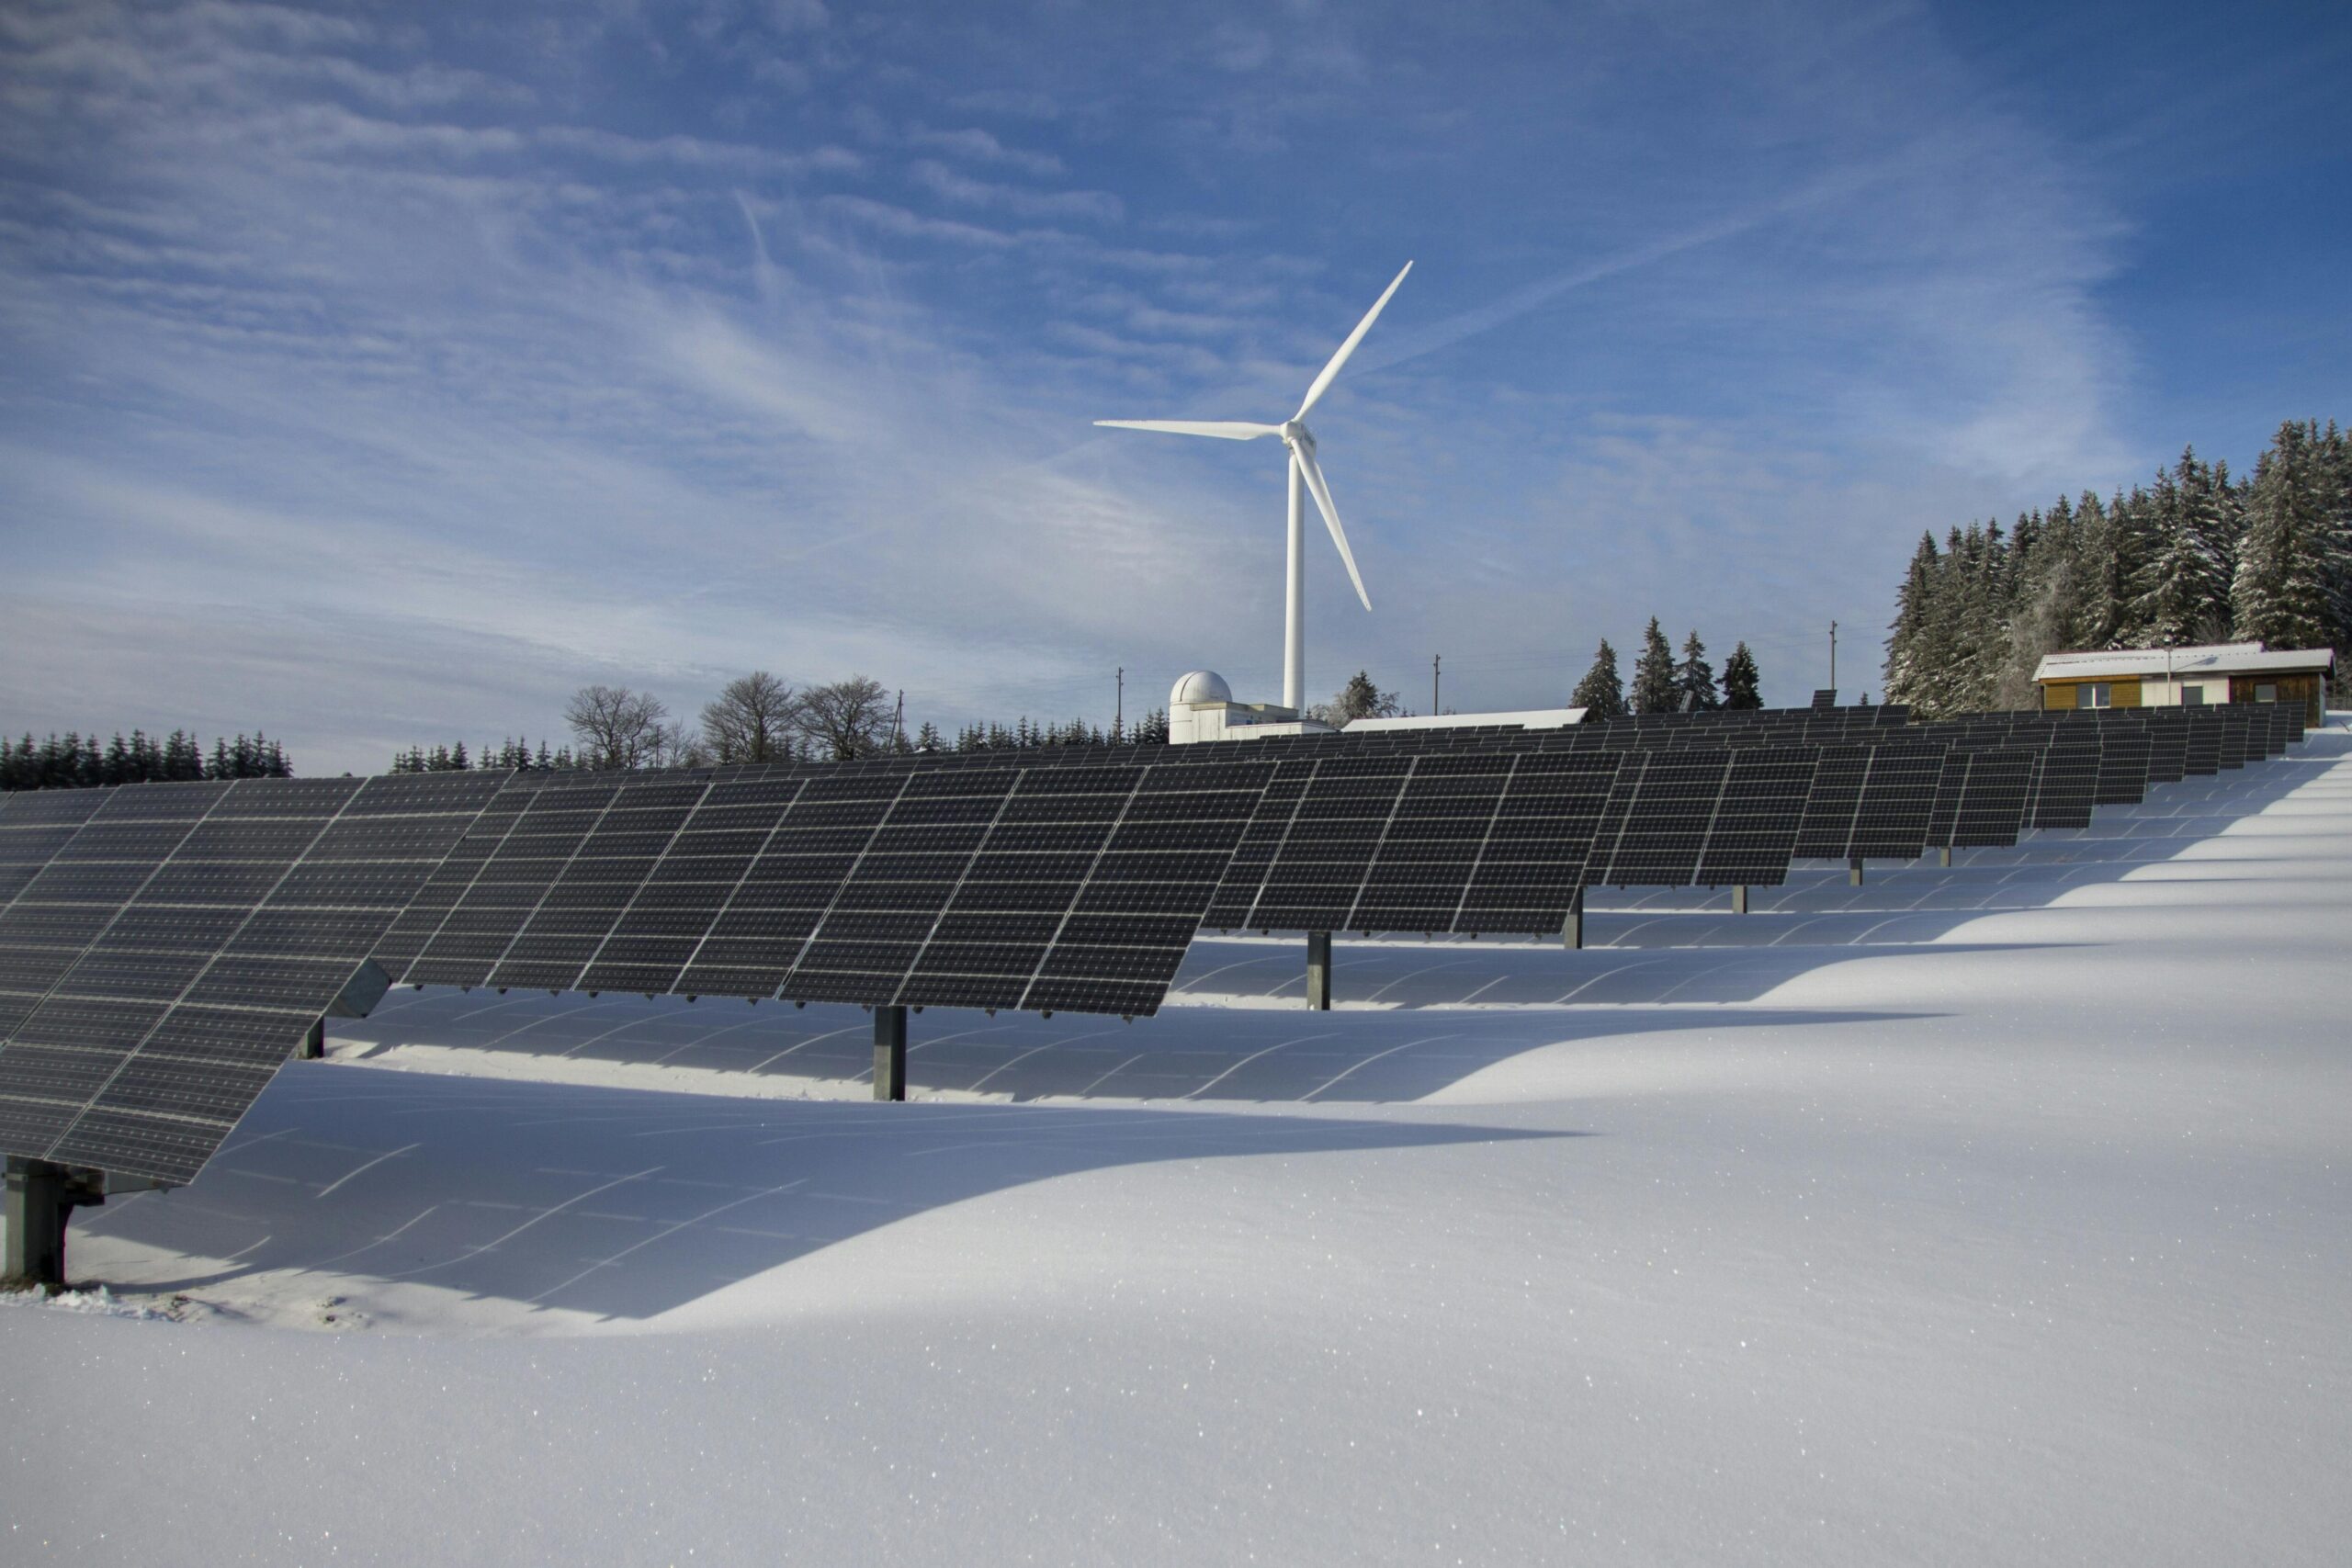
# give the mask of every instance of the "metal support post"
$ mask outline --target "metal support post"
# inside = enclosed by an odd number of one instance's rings
[[[62,1289],[65,1282],[65,1242],[71,1209],[104,1201],[103,1179],[99,1174],[18,1156],[6,1160],[5,1210],[0,1212],[0,1287]]]
[[[1309,932],[1307,942],[1306,1003],[1313,1010],[1330,1010],[1330,932]]]
[[[1944,868],[1950,868],[1952,863],[1952,851],[1951,845],[1947,844],[1939,847],[1939,864]]]
[[[1736,885],[1733,889],[1733,900],[1732,907],[1734,914],[1744,915],[1749,913],[1749,888],[1745,885]]]
[[[303,1042],[297,1051],[298,1059],[313,1060],[322,1059],[324,1055],[325,1021],[322,1015],[310,1025]]]
[[[1565,946],[1573,950],[1581,950],[1584,944],[1584,889],[1580,885],[1573,892],[1570,904],[1564,921],[1562,939]]]
[[[902,1006],[878,1006],[874,1009],[875,1030],[873,1090],[876,1100],[904,1101],[906,1094],[907,1010]]]
[[[1850,858],[1849,864],[1849,886],[1864,886],[1864,861],[1860,856]]]

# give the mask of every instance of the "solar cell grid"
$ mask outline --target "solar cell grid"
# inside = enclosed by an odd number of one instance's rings
[[[2224,770],[2236,770],[2245,767],[2251,752],[2251,721],[2245,705],[2232,704],[2222,708],[2222,737],[2219,752],[2219,766]]]
[[[1720,797],[1703,832],[1692,880],[1703,886],[1776,886],[1784,881],[1816,765],[1817,752],[1813,748],[1757,749],[1731,751]]]
[[[88,849],[145,856],[151,874],[119,903],[0,1047],[0,1141],[17,1153],[176,1180],[191,1178],[307,1027],[344,990],[404,895],[382,880],[387,864],[405,863],[412,895],[496,784],[460,780],[433,796],[378,786],[390,780],[243,781],[164,801],[146,784],[113,792],[96,818],[152,825],[179,816],[180,841],[164,848],[152,834],[100,836]],[[377,902],[348,907],[308,902],[343,886],[332,877],[297,885],[293,870],[314,850],[325,869],[375,866]],[[439,843],[413,830],[415,807],[445,807]]]
[[[2144,796],[2152,758],[2152,743],[2144,728],[2137,725],[2115,724],[2101,727],[2100,757],[2094,794],[2094,804],[2135,804]]]
[[[2031,808],[2031,825],[2037,829],[2081,829],[2089,825],[2098,784],[2100,751],[2096,730],[2086,727],[2068,727],[2076,733],[2061,734],[2045,748]]]
[[[1600,825],[1586,880],[1590,885],[1687,886],[1695,881],[1709,824],[1722,798],[1733,754],[1727,750],[1657,750],[1630,752],[1622,765]]]

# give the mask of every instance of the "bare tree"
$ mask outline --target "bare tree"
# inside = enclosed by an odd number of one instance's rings
[[[706,705],[701,714],[702,736],[712,754],[719,763],[763,762],[788,755],[793,727],[798,715],[800,697],[790,685],[762,670],[729,682],[715,701]]]
[[[578,739],[583,765],[608,768],[635,768],[653,761],[668,714],[667,706],[653,695],[627,689],[598,684],[579,689],[566,709],[565,719]]]
[[[800,694],[797,729],[818,749],[838,761],[884,753],[891,749],[894,733],[894,707],[882,683],[862,675],[854,675],[842,681],[805,688]]]
[[[708,766],[712,760],[700,735],[681,721],[657,726],[647,757],[648,765],[658,768],[697,768]]]

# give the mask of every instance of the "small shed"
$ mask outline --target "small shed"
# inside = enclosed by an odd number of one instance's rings
[[[2281,701],[2303,702],[2309,727],[2321,724],[2335,655],[2331,649],[2268,650],[2258,640],[2233,644],[2055,653],[2043,657],[2035,673],[2045,709],[2177,705]]]

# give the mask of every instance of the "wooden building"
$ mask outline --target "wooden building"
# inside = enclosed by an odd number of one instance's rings
[[[2335,655],[2329,649],[2267,650],[2258,641],[2236,644],[2055,653],[2043,658],[2035,672],[2045,709],[2169,705],[2278,701],[2302,701],[2309,727],[2322,723]]]

